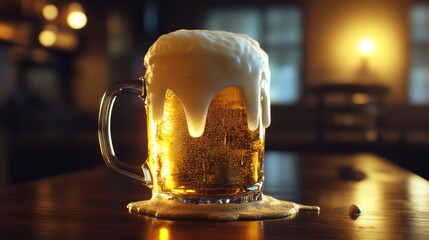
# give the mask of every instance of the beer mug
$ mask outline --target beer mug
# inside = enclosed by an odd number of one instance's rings
[[[214,65],[220,65],[219,59],[207,62],[193,58],[185,66],[186,70],[173,72],[168,76],[184,79],[181,84],[193,86],[185,91],[175,86],[161,88],[155,84],[166,76],[162,74],[172,69],[179,69],[184,60],[176,57],[152,68],[150,66],[144,78],[116,81],[105,94],[101,103],[99,117],[99,139],[102,155],[107,166],[117,173],[140,182],[152,189],[153,197],[161,197],[166,199],[192,203],[240,203],[261,200],[264,179],[263,164],[266,120],[262,117],[268,115],[261,110],[262,106],[269,104],[269,95],[261,94],[257,88],[253,97],[246,89],[247,84],[235,83],[201,89],[189,75],[195,76],[203,72],[212,71]],[[110,132],[110,120],[115,98],[122,93],[135,95],[143,99],[146,108],[148,155],[140,167],[132,167],[120,161],[115,155]],[[265,86],[263,80],[252,86]],[[197,106],[209,106],[199,111]],[[209,95],[207,89],[211,90]]]

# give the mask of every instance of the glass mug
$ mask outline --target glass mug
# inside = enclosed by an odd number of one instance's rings
[[[249,130],[244,102],[239,87],[228,87],[219,92],[210,103],[203,135],[196,138],[189,134],[186,116],[180,99],[169,89],[166,94],[164,105],[164,113],[162,121],[158,124],[153,121],[153,108],[150,98],[146,98],[146,91],[151,92],[150,85],[146,86],[144,78],[116,81],[104,95],[100,107],[98,132],[101,151],[106,165],[116,173],[138,181],[152,189],[153,197],[158,197],[190,203],[240,203],[261,200],[264,177],[263,170],[263,162],[265,135],[265,130],[260,116],[259,127],[253,131]],[[115,98],[122,93],[131,94],[142,98],[145,103],[146,108],[148,136],[148,156],[141,167],[132,167],[122,162],[115,156],[111,138],[110,127],[111,114]]]

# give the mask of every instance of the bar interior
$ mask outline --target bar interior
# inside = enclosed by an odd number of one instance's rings
[[[217,29],[246,34],[257,40],[270,57],[271,80],[272,122],[266,133],[266,149],[320,154],[341,153],[374,153],[428,180],[429,140],[429,5],[426,1],[408,0],[333,0],[207,1],[185,0],[181,1],[153,0],[125,1],[113,0],[99,1],[45,0],[0,0],[0,186],[7,186],[103,165],[97,138],[97,120],[100,101],[103,93],[112,82],[119,79],[139,77],[144,74],[143,57],[148,48],[160,35],[179,29]],[[112,128],[117,154],[131,162],[141,162],[147,151],[144,105],[138,99],[124,97],[119,99],[113,115]]]

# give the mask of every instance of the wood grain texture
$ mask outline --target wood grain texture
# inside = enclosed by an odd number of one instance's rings
[[[158,219],[130,213],[126,209],[127,203],[150,198],[150,190],[136,183],[114,175],[106,168],[98,168],[0,189],[0,239],[188,239],[360,239],[429,239],[429,185],[427,181],[374,155],[366,154],[344,155],[296,155],[285,152],[267,152],[265,164],[266,183],[264,192],[279,199],[293,201],[304,204],[319,205],[321,209],[320,213],[301,212],[293,218],[261,221],[220,222],[196,220],[174,220]],[[362,209],[361,215],[356,218],[349,216],[349,206],[357,203]]]

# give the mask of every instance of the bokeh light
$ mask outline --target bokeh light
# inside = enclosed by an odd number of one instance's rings
[[[68,8],[69,9],[69,13],[67,17],[67,22],[70,27],[74,29],[81,29],[86,26],[87,22],[87,17],[85,13],[84,12],[83,8],[79,3],[75,2],[74,2],[70,4]]]
[[[57,18],[58,14],[58,9],[55,5],[51,4],[48,4],[44,6],[42,12],[43,17],[47,20],[53,20]]]
[[[79,29],[83,28],[86,24],[87,23],[87,19],[86,14],[80,11],[73,11],[75,12],[71,12],[68,16],[67,21],[70,27],[74,29]]]
[[[54,45],[57,39],[55,32],[49,29],[44,29],[39,35],[39,41],[42,45],[46,47],[50,47]]]

